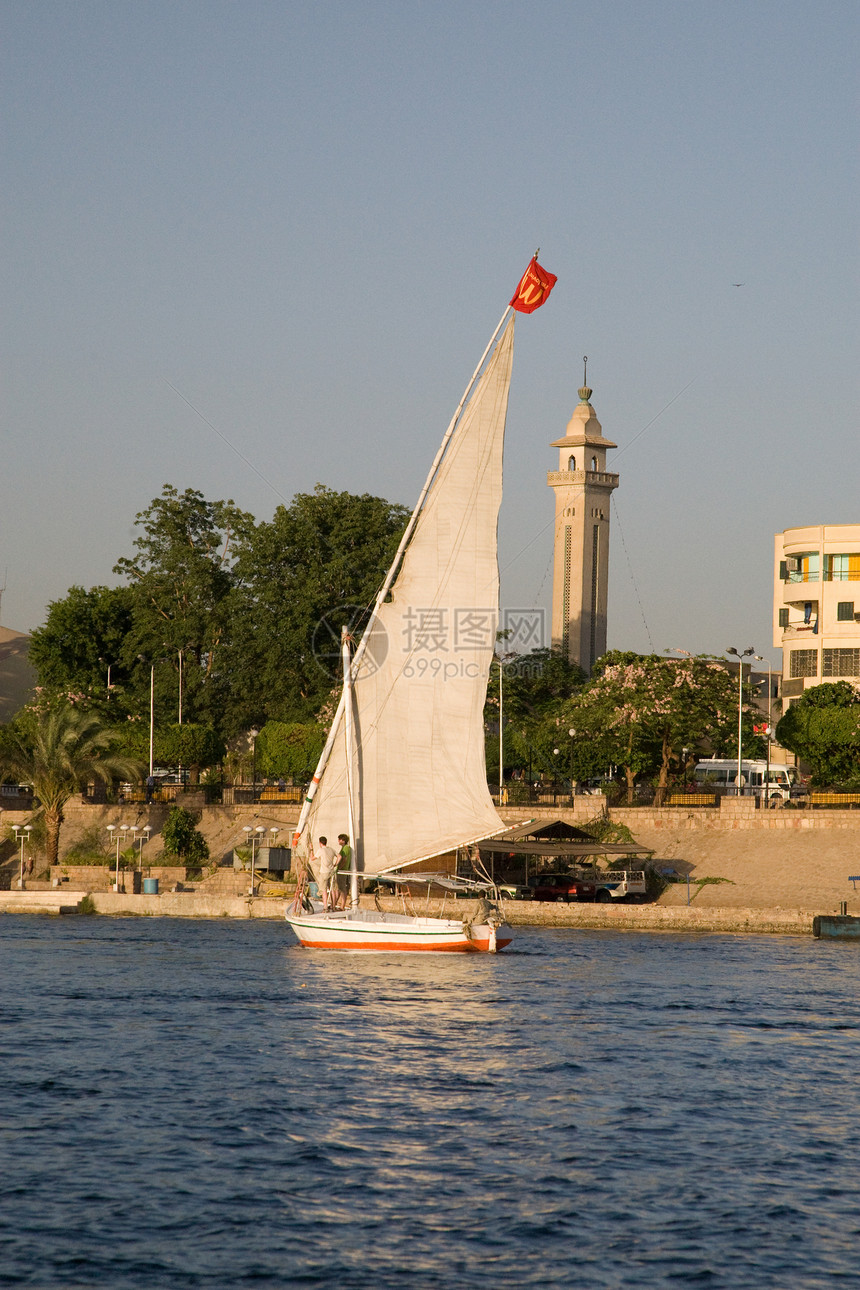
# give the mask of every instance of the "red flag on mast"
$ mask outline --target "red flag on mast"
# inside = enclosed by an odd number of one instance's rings
[[[532,313],[546,301],[557,280],[557,276],[548,272],[540,266],[535,255],[531,261],[516,290],[509,304],[517,311],[528,314]]]

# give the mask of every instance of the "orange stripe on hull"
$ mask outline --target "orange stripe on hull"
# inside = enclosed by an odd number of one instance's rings
[[[489,942],[479,943],[469,942],[417,943],[413,941],[400,943],[389,940],[378,942],[363,941],[359,943],[352,941],[337,942],[330,940],[318,942],[299,937],[302,947],[333,950],[355,950],[381,952],[389,951],[400,952],[439,952],[458,953],[489,952]],[[497,949],[501,949],[511,943],[512,938],[497,940]]]

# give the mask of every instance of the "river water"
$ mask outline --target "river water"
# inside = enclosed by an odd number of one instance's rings
[[[860,1285],[860,1096],[858,1092],[860,947],[793,938],[522,929],[512,949],[498,956],[364,956],[302,951],[281,922],[0,917],[3,1094],[0,1115],[0,1286],[281,1288],[704,1286],[759,1289]]]

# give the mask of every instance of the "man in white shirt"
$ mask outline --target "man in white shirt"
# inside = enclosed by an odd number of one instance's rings
[[[314,869],[323,902],[324,908],[328,908],[331,895],[331,880],[336,870],[337,864],[337,856],[333,848],[328,845],[326,836],[321,836],[318,840],[318,848],[314,860]]]

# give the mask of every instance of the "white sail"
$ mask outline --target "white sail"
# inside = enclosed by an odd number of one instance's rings
[[[390,595],[372,622],[354,685],[357,799],[354,803],[358,864],[368,874],[451,850],[502,828],[488,791],[484,750],[483,709],[498,620],[497,522],[502,490],[502,453],[513,351],[514,321],[511,317],[460,419],[423,506]],[[321,834],[331,840],[347,830],[346,749],[341,728],[311,807],[304,836],[312,848]]]

